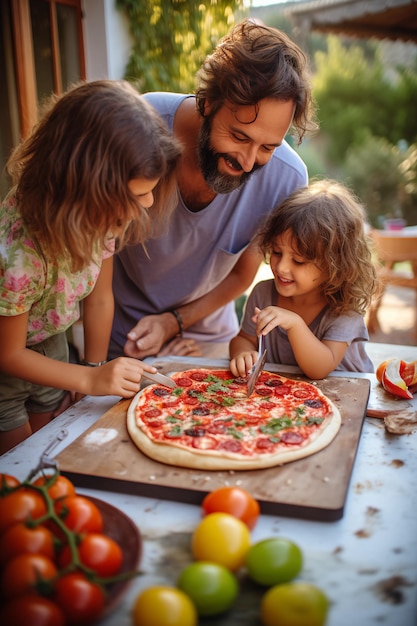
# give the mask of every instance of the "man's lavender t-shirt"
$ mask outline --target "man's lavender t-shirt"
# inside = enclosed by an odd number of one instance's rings
[[[269,162],[251,176],[243,186],[228,194],[217,195],[209,205],[199,212],[191,212],[180,199],[172,215],[167,231],[159,237],[146,242],[146,253],[141,245],[128,246],[115,256],[114,278],[115,312],[110,351],[111,358],[121,355],[129,331],[143,316],[160,313],[179,307],[204,295],[215,288],[230,272],[255,235],[266,216],[294,190],[307,184],[308,175],[305,163],[285,141],[273,154]],[[187,329],[184,335],[202,341],[224,342],[229,340],[239,331],[233,300],[227,305],[217,310]],[[157,109],[171,131],[177,108],[187,95],[167,93],[146,94],[147,100]]]

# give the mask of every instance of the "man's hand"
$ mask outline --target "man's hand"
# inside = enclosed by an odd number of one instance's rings
[[[181,337],[176,337],[164,345],[157,355],[158,357],[171,355],[184,356],[201,356],[201,350],[198,344],[193,339],[189,339]]]
[[[124,347],[124,351],[126,355],[136,358],[143,358],[147,356],[165,356],[169,355],[186,356],[201,356],[201,351],[198,345],[194,340],[175,336],[178,331],[178,324],[174,316],[170,313],[165,313],[158,315],[150,315],[143,318],[137,324],[128,334],[128,339]]]
[[[128,334],[128,338],[125,344],[124,349],[125,354],[134,358],[143,358],[147,356],[153,356],[158,354],[164,344],[178,333],[178,324],[174,316],[170,313],[164,313],[157,315],[144,316]]]

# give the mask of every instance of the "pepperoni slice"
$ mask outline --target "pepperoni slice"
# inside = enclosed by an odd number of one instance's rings
[[[193,381],[188,377],[180,377],[176,379],[176,381],[177,385],[181,387],[191,387],[193,383]]]
[[[277,378],[273,378],[273,379],[266,380],[264,384],[267,386],[272,387],[277,387],[283,385],[283,381]]]
[[[242,445],[238,440],[232,439],[224,441],[220,444],[220,448],[231,452],[236,452],[234,453],[240,452],[242,448]]]
[[[257,448],[262,450],[271,449],[274,445],[274,443],[268,438],[261,438],[257,440],[256,446]]]
[[[281,441],[287,444],[291,444],[296,445],[301,444],[304,440],[304,438],[300,433],[292,431],[283,432],[280,438]]]
[[[261,401],[263,402],[259,405],[262,410],[266,410],[268,411],[274,409],[276,406],[276,404],[272,402],[265,401]]]
[[[190,374],[190,378],[195,381],[199,381],[200,382],[205,380],[207,375],[203,372],[193,372]]]
[[[318,399],[309,399],[304,402],[305,405],[312,408],[320,408],[324,405],[323,404],[322,400]]]
[[[290,393],[291,389],[288,385],[283,384],[280,386],[278,386],[274,388],[274,394],[277,396],[282,396],[287,394]]]
[[[238,377],[233,379],[233,383],[230,384],[230,387],[239,386],[239,387],[246,384],[247,382],[247,378],[245,377]]]
[[[186,404],[190,406],[197,406],[200,402],[198,399],[198,398],[186,395],[182,398],[182,401]]]
[[[256,393],[260,396],[264,396],[264,397],[272,395],[271,394],[271,390],[264,387],[256,387],[255,389]]]
[[[297,388],[293,390],[293,394],[295,398],[296,397],[302,399],[311,397],[311,391],[307,389],[299,388]]]
[[[162,415],[162,411],[156,408],[152,409],[150,409],[144,412],[144,416],[149,419],[155,418]]]
[[[164,387],[156,387],[156,388],[152,390],[152,393],[157,396],[160,397],[167,396],[165,395],[170,395],[171,391],[168,389]]]

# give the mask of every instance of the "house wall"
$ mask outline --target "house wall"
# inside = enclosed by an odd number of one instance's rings
[[[88,81],[104,78],[116,79],[123,78],[129,57],[132,44],[127,17],[117,9],[115,0],[83,0],[83,7],[84,17],[83,22],[86,68],[86,77]]]

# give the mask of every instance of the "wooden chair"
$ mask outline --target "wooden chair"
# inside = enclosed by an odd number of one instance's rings
[[[378,312],[386,286],[391,285],[415,289],[415,303],[416,307],[415,320],[416,327],[415,330],[417,339],[417,233],[409,233],[405,231],[392,231],[372,230],[370,233],[378,260],[382,263],[379,272],[382,287],[381,292],[370,307],[367,324],[369,332],[375,332],[379,329]],[[398,271],[395,266],[401,262],[410,262],[412,270],[411,273]]]

